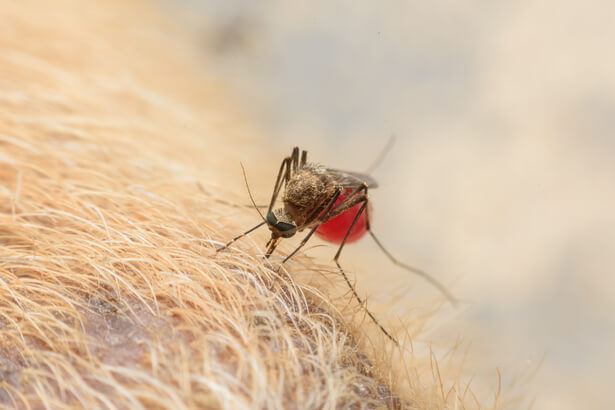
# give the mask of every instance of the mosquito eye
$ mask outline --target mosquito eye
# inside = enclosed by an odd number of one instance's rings
[[[276,225],[276,226],[279,230],[283,232],[291,230],[297,227],[295,225],[282,222],[278,222]]]
[[[267,214],[267,223],[271,225],[276,225],[277,223],[277,219],[272,211]]]
[[[292,224],[281,222],[280,222],[276,224],[276,227],[281,233],[284,238],[292,237],[295,233],[296,226]]]

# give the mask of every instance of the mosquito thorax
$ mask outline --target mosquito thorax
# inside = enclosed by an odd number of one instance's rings
[[[289,179],[283,196],[284,208],[286,212],[297,226],[302,227],[314,221],[316,216],[320,215],[336,192],[336,184],[326,172],[325,168],[316,164],[310,164],[308,163],[301,168]]]
[[[297,231],[297,227],[289,216],[284,209],[278,209],[268,213],[267,216],[267,223],[270,229],[275,236],[280,236],[284,238],[289,238],[293,236]]]

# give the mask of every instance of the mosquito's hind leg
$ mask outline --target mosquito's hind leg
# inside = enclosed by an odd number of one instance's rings
[[[447,288],[423,270],[414,267],[401,262],[394,257],[382,244],[371,229],[369,217],[369,209],[365,208],[366,218],[366,229],[377,245],[386,256],[390,259],[392,263],[410,272],[422,277],[439,290],[443,293],[453,306],[457,306],[458,302],[456,298],[449,292]]]
[[[352,222],[334,258],[334,261],[358,303],[363,307],[364,302],[357,292],[354,286],[349,279],[347,275],[339,262],[339,258],[342,250],[351,232],[362,213],[366,211],[366,219],[367,217],[368,200],[367,193],[367,186],[365,185],[360,189],[365,191],[365,195],[362,201],[363,203]],[[384,328],[373,314],[369,310],[365,303],[365,310],[367,314],[386,336],[398,346],[400,345],[395,338]]]

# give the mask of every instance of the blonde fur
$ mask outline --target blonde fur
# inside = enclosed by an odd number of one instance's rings
[[[348,295],[322,291],[332,282],[341,283],[336,272],[300,255],[279,274],[259,254],[260,235],[218,255],[214,247],[240,232],[253,214],[225,203],[239,200],[224,189],[222,173],[234,145],[244,143],[238,131],[216,112],[232,110],[223,93],[202,74],[199,55],[187,35],[139,1],[92,2],[88,7],[75,0],[8,2],[0,8],[3,23],[0,33],[0,196],[0,406],[30,408],[264,408],[414,408],[475,407],[471,393],[458,382],[443,382],[434,356],[418,357],[395,350],[383,340],[369,344],[351,318],[362,318],[362,308],[349,304]],[[404,366],[391,366],[403,356]]]

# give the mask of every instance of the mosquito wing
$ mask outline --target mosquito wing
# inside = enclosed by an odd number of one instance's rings
[[[349,171],[345,171],[327,168],[327,172],[335,179],[338,184],[344,188],[349,188],[351,189],[359,187],[362,183],[366,183],[368,186],[368,188],[377,188],[378,186],[377,182],[369,175],[357,172]]]

